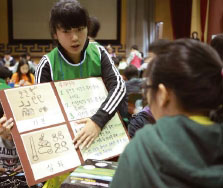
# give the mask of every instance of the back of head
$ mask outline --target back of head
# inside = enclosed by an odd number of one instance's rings
[[[55,3],[51,10],[50,16],[50,20],[49,24],[52,38],[55,33],[56,33],[56,29],[60,27],[68,30],[72,28],[78,28],[84,26],[84,27],[89,25],[89,16],[87,10],[81,6],[79,2],[76,0],[60,0],[59,2]]]
[[[12,74],[12,73],[7,67],[1,66],[0,67],[0,78],[6,80],[7,78],[11,78]]]
[[[149,48],[149,52],[151,52],[155,54],[159,53],[160,52],[158,51],[163,49],[160,47],[164,46],[170,42],[169,40],[165,39],[161,39],[157,40],[150,45]]]
[[[138,46],[137,45],[133,45],[132,44],[131,49],[138,50]]]
[[[157,51],[157,56],[152,60],[147,71],[147,75],[152,85],[153,93],[155,93],[157,88],[160,83],[164,84],[166,87],[171,89],[175,94],[177,98],[178,103],[185,111],[190,112],[199,112],[203,114],[209,114],[214,110],[219,112],[219,108],[222,107],[223,101],[223,78],[222,73],[223,63],[214,49],[208,45],[199,42],[195,40],[187,39],[180,39],[160,46],[162,47]],[[215,115],[215,121],[222,121],[222,112],[219,113],[221,114]]]
[[[138,73],[139,75],[138,70],[134,65],[130,65],[127,67],[126,68],[123,73],[123,74],[127,80],[129,80],[133,78],[138,78]]]
[[[90,19],[89,27],[88,34],[90,37],[95,38],[97,37],[98,32],[100,29],[100,24],[97,18],[93,16],[91,16]]]
[[[210,45],[216,50],[221,58],[222,62],[223,60],[223,34],[218,34],[218,35],[214,37],[211,41]]]
[[[24,53],[20,55],[20,59],[22,59],[22,58],[26,59],[27,56],[26,53]]]

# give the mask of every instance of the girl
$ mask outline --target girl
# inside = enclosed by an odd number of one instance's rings
[[[137,45],[133,45],[131,48],[129,57],[127,59],[127,64],[129,65],[133,65],[137,68],[140,68],[142,61],[143,57],[142,59],[142,54],[139,52],[138,47]]]
[[[19,86],[32,85],[34,84],[34,76],[30,71],[28,61],[26,59],[22,58],[19,62],[17,69],[17,72],[12,75],[11,82],[14,82],[14,84]]]
[[[82,7],[77,0],[64,0],[56,3],[51,10],[50,19],[50,26],[51,34],[58,46],[42,58],[36,70],[35,77],[36,83],[40,83],[61,80],[67,80],[81,78],[96,77],[101,76],[108,90],[108,95],[98,111],[91,118],[87,118],[76,123],[84,123],[85,127],[81,130],[74,140],[76,147],[82,147],[89,146],[99,134],[104,125],[113,117],[119,106],[121,110],[126,108],[120,106],[125,97],[126,90],[124,81],[115,67],[106,50],[98,44],[89,42],[88,38],[89,16],[87,10]]]
[[[161,46],[157,55],[152,61],[148,69],[146,89],[147,87],[147,100],[154,116],[157,121],[153,126],[146,126],[137,132],[135,136],[120,157],[118,168],[111,184],[111,187],[157,187],[161,188],[174,187],[194,188],[201,187],[207,187],[218,188],[223,187],[223,109],[223,63],[216,52],[209,46],[203,43],[188,39],[180,39]]]
[[[126,104],[126,92],[125,83],[108,54],[105,48],[94,42],[93,43],[89,42],[88,38],[89,16],[87,10],[82,7],[78,1],[74,0],[62,0],[56,3],[55,3],[51,10],[49,23],[52,37],[58,45],[51,52],[43,56],[38,65],[35,74],[35,81],[37,84],[47,82],[61,80],[68,80],[81,78],[96,77],[101,76],[108,91],[108,95],[107,97],[98,110],[93,116],[77,122],[83,124],[84,122],[85,126],[74,139],[75,147],[89,147],[92,142],[93,142],[107,122],[111,119],[118,109],[125,110],[127,109]],[[61,183],[68,174],[56,178],[50,179],[43,187],[60,187]]]

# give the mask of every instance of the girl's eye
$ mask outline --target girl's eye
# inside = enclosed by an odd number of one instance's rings
[[[83,27],[79,27],[78,30],[79,32],[83,30],[85,28]]]
[[[63,33],[69,33],[71,31],[69,30],[63,30]]]

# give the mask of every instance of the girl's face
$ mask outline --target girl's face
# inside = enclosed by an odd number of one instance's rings
[[[197,38],[197,33],[193,33],[193,38]]]
[[[70,57],[76,57],[80,56],[82,50],[85,44],[87,37],[87,27],[82,26],[84,27],[74,28],[68,30],[61,28],[57,28],[56,33],[54,36],[59,42],[65,50]]]
[[[159,118],[159,107],[157,110],[156,98],[156,94],[154,94],[153,98],[152,95],[152,90],[150,87],[147,91],[147,102],[153,115],[156,120]]]
[[[23,74],[27,74],[29,70],[29,66],[26,64],[22,65],[20,68],[20,72]]]
[[[160,100],[158,95],[158,91],[154,91],[153,93],[152,85],[150,81],[147,85],[146,98],[147,96],[147,102],[155,119],[157,120],[163,116],[162,109],[163,108],[159,106],[159,102],[158,101]]]

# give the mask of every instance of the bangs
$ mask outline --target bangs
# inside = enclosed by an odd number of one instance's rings
[[[55,8],[51,13],[51,18],[50,23],[52,30],[53,28],[53,33],[55,33],[56,29],[59,28],[67,29],[68,30],[72,28],[87,27],[88,27],[89,21],[89,16],[87,10],[80,6],[72,4],[73,3],[66,3],[63,7],[59,9]]]
[[[65,29],[77,28],[82,26],[86,27],[88,24],[88,15],[85,14],[87,13],[82,10],[77,8],[76,9],[76,10],[74,9],[67,11],[63,9],[55,18],[55,27],[61,27]]]

